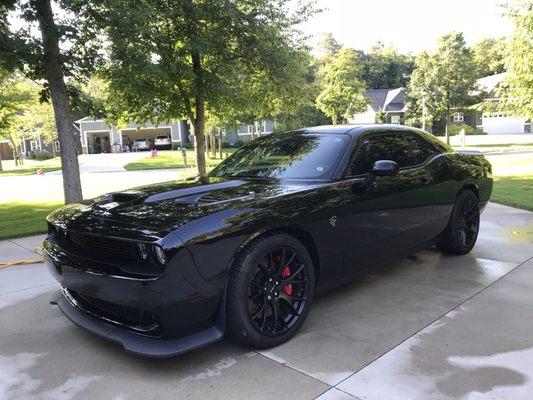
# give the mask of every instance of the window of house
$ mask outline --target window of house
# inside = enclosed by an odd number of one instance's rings
[[[457,112],[453,114],[453,122],[464,122],[464,117],[463,113],[459,112]]]
[[[30,141],[30,147],[31,151],[36,151],[38,148],[38,142],[36,141]]]
[[[401,117],[398,115],[391,115],[390,119],[390,123],[393,124],[400,124],[401,122]]]
[[[54,147],[56,152],[60,152],[60,142],[56,140],[54,143]]]
[[[379,134],[368,138],[360,145],[351,168],[350,175],[354,176],[369,173],[374,163],[379,160],[391,160],[397,162],[401,168],[412,167],[423,163],[438,152],[434,146],[419,135],[412,133],[388,133],[386,134]]]

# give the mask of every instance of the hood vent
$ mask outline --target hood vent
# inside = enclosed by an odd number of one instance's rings
[[[139,199],[142,195],[141,192],[133,191],[128,191],[124,192],[120,192],[114,193],[112,195],[112,201],[120,203],[126,203],[135,200]]]

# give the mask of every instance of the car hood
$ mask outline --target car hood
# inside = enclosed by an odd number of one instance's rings
[[[69,229],[97,230],[101,229],[107,231],[111,229],[124,231],[146,228],[147,235],[158,236],[168,233],[189,222],[231,207],[248,207],[256,201],[298,192],[315,185],[304,182],[282,182],[275,180],[255,180],[210,178],[209,183],[202,183],[198,180],[188,181],[173,181],[149,185],[120,192],[111,193],[95,199],[88,204],[79,204],[66,206],[49,215],[49,221]]]

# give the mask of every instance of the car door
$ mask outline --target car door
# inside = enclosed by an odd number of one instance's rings
[[[408,131],[385,131],[367,134],[360,138],[348,171],[346,173],[342,216],[338,224],[343,226],[345,241],[345,250],[344,275],[348,276],[363,273],[377,265],[395,258],[427,240],[428,227],[431,221],[434,196],[431,175],[425,165],[437,152],[433,146],[414,132]],[[397,162],[400,168],[399,173],[394,176],[374,176],[370,171],[377,160],[391,160]]]

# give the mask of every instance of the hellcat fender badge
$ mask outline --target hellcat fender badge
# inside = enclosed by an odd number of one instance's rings
[[[330,225],[333,227],[337,226],[336,225],[337,220],[337,216],[332,216],[330,219]]]

